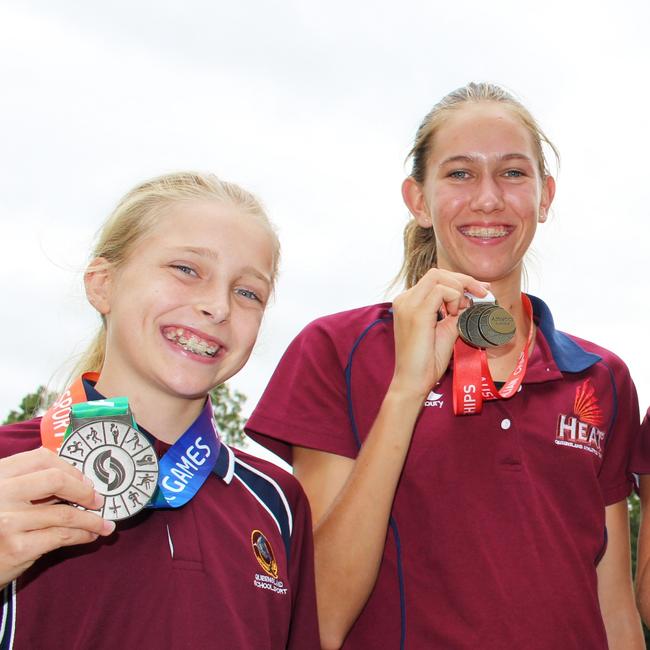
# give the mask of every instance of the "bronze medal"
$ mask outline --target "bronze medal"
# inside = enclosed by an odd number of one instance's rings
[[[496,347],[503,345],[509,342],[514,336],[516,329],[513,317],[507,311],[500,307],[495,305],[489,310],[484,311],[479,315],[478,325],[482,336],[491,346]]]
[[[504,309],[498,305],[492,294],[488,293],[486,298],[479,299],[470,294],[466,294],[472,303],[458,318],[458,329],[461,339],[471,346],[479,348],[489,348],[498,347],[507,343],[512,339],[516,331],[516,327],[513,317]]]

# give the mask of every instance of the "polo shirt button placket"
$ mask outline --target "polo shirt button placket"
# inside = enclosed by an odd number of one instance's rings
[[[498,466],[507,471],[518,471],[522,469],[522,453],[517,429],[513,420],[513,415],[503,408],[499,419],[496,420],[495,425],[498,423],[500,438],[500,443],[498,443],[500,450],[497,457]]]

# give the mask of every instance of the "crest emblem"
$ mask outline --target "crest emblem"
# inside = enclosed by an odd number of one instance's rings
[[[251,534],[251,542],[254,554],[259,564],[268,575],[278,579],[278,568],[272,547],[269,541],[263,533],[256,529]]]

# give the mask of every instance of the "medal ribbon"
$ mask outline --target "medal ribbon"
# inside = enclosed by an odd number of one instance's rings
[[[506,399],[512,397],[518,390],[524,377],[528,362],[529,351],[534,335],[533,312],[531,302],[527,295],[522,293],[522,302],[526,313],[530,320],[530,327],[526,343],[518,358],[516,365],[509,377],[499,391],[494,384],[489,368],[486,350],[473,347],[458,338],[454,346],[453,403],[455,415],[465,415],[481,413],[483,400]]]
[[[147,507],[160,508],[177,508],[188,502],[196,493],[212,471],[216,463],[221,445],[213,416],[211,401],[209,397],[201,413],[187,430],[168,450],[159,461],[158,489]],[[42,418],[40,428],[42,445],[58,453],[66,437],[72,432],[71,415],[78,419],[94,417],[108,419],[112,416],[123,415],[129,412],[127,398],[123,397],[87,402],[83,379],[96,383],[99,373],[86,373],[78,379],[59,397]],[[133,427],[138,429],[134,420]]]

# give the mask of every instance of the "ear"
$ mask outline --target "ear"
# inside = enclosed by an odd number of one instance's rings
[[[110,312],[111,296],[114,269],[106,259],[100,257],[92,260],[86,269],[84,276],[84,281],[87,298],[93,307],[103,316]]]
[[[422,186],[411,175],[402,182],[402,194],[404,202],[419,225],[424,228],[432,228],[432,220],[425,198]]]
[[[555,179],[550,175],[545,177],[543,183],[538,220],[541,224],[546,221],[550,207],[554,198],[556,187]]]

